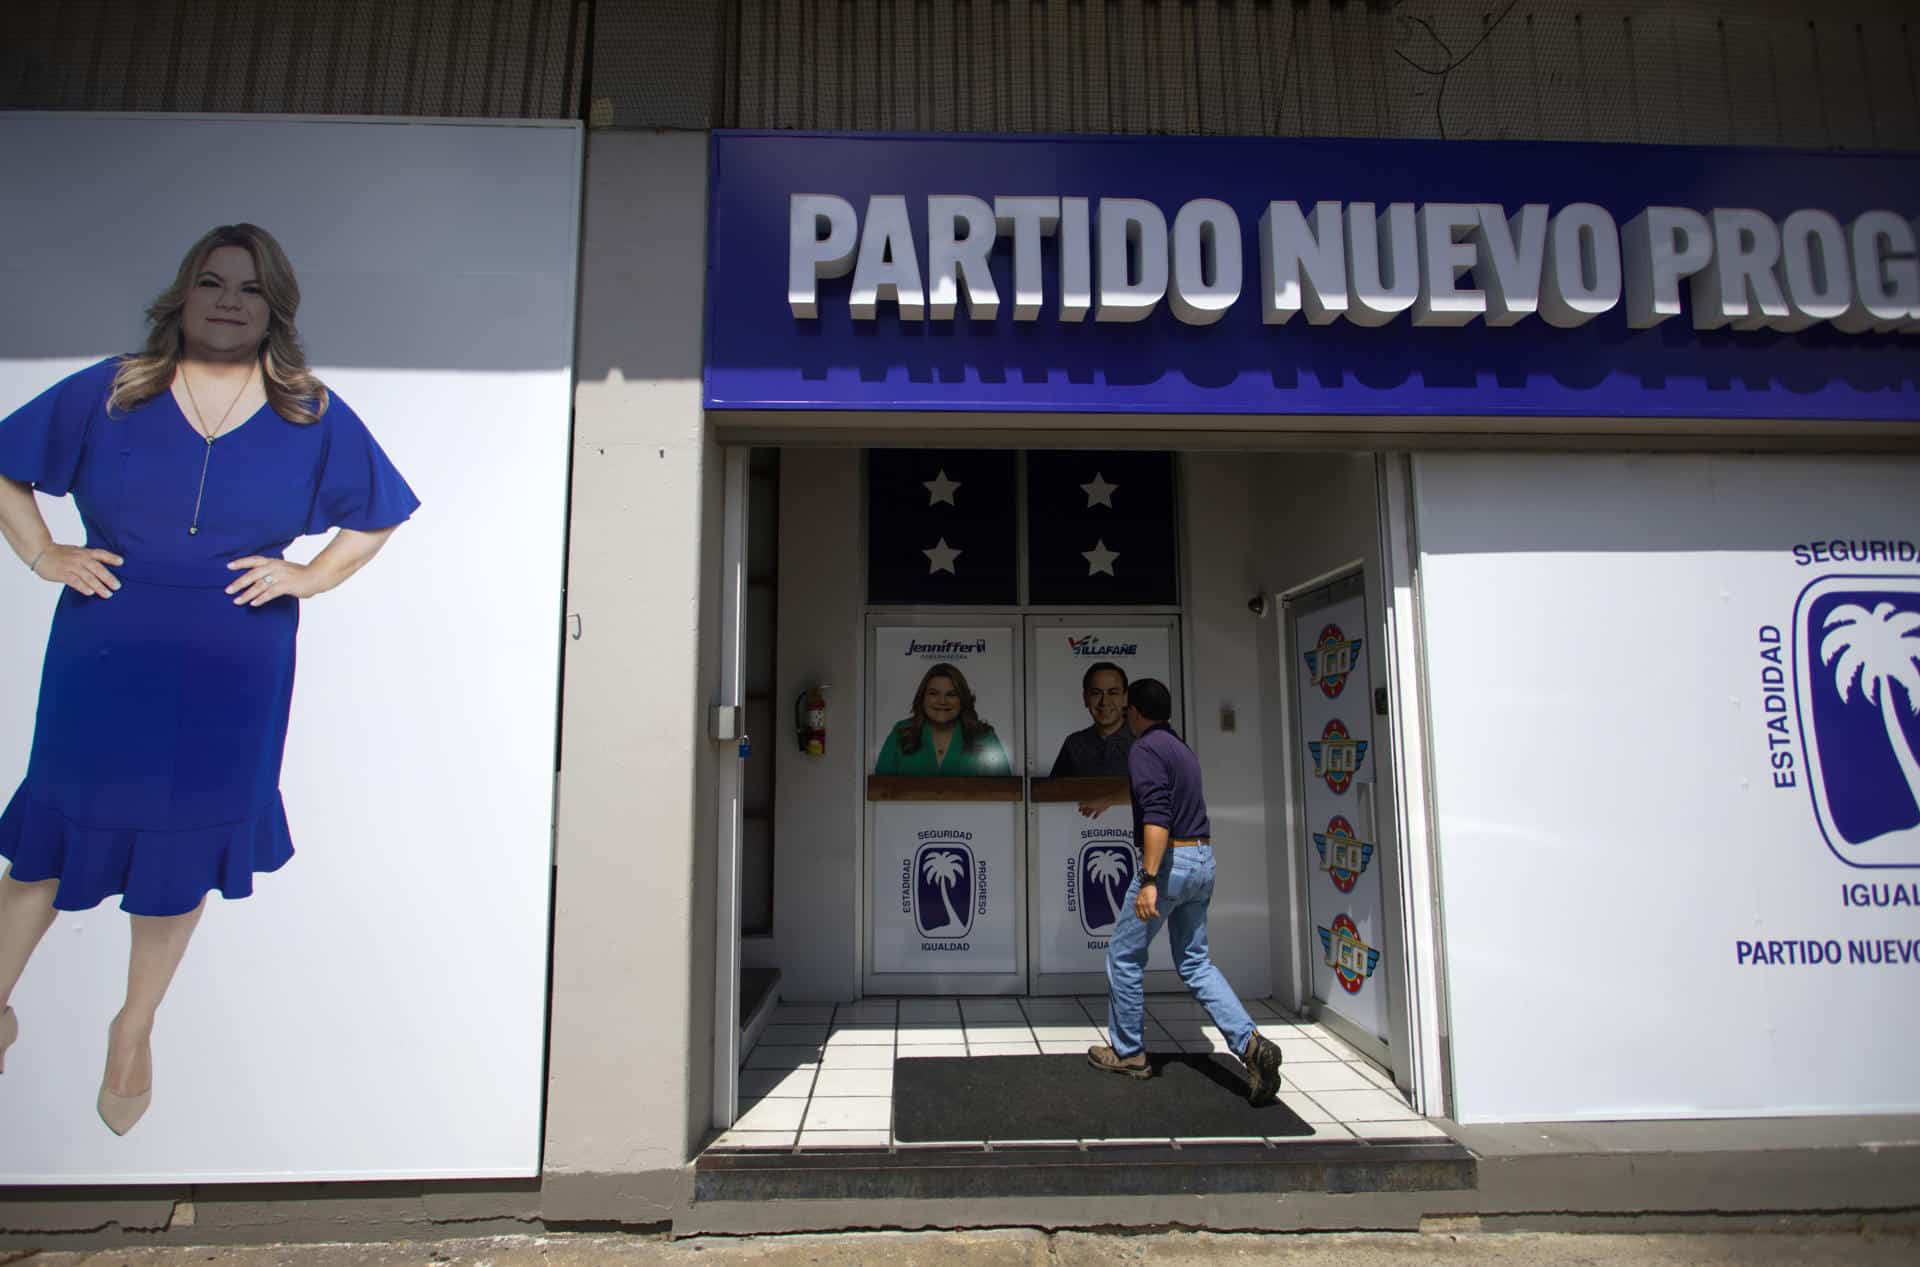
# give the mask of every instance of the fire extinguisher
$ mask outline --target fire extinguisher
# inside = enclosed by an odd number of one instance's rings
[[[816,756],[825,755],[826,748],[827,685],[823,684],[803,690],[795,700],[795,716],[796,738],[800,752]]]

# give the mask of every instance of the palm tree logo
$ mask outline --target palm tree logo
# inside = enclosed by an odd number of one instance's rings
[[[927,936],[963,936],[968,930],[968,923],[956,909],[951,898],[952,890],[968,875],[970,868],[962,853],[951,849],[932,849],[922,854],[920,861],[921,874],[925,881],[937,889],[946,917],[946,923],[939,927],[929,928],[924,914],[920,919],[922,930]]]
[[[1120,909],[1121,889],[1130,879],[1132,868],[1129,853],[1118,848],[1105,847],[1089,850],[1083,858],[1083,865],[1089,881],[1102,886],[1107,900],[1109,913],[1106,917],[1097,920],[1090,918],[1086,921],[1089,933],[1110,929],[1117,921]],[[1083,900],[1083,911],[1087,908]]]
[[[1857,603],[1835,606],[1824,622],[1819,652],[1822,664],[1831,667],[1835,686],[1843,703],[1847,703],[1857,681],[1861,697],[1878,706],[1884,732],[1916,809],[1920,811],[1920,757],[1906,737],[1902,709],[1895,703],[1893,687],[1898,686],[1904,697],[1906,714],[1920,715],[1920,612],[1899,609],[1893,602],[1880,601],[1871,610]]]

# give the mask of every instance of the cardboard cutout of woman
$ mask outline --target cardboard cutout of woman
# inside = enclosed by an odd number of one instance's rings
[[[28,771],[0,819],[0,853],[11,865],[0,885],[0,1059],[20,1031],[8,998],[58,910],[86,910],[115,895],[132,922],[126,1001],[110,1026],[98,1114],[119,1135],[136,1124],[152,1099],[154,1019],[212,890],[231,900],[251,894],[254,873],[278,870],[294,853],[278,785],[294,679],[299,601],[330,591],[362,568],[420,503],[356,415],[309,371],[294,323],[300,291],[284,251],[264,229],[238,223],[215,228],[190,247],[171,286],[148,307],[149,337],[142,353],[111,358],[67,378],[0,422],[0,533],[34,575],[62,586],[46,650]],[[87,532],[84,546],[54,543],[34,492],[73,496]],[[295,537],[334,530],[332,541],[306,566],[282,557]]]
[[[977,716],[975,697],[959,668],[942,662],[927,669],[916,690],[911,715],[893,726],[875,764],[876,775],[916,775],[971,776],[1011,774],[1011,763],[992,726]]]

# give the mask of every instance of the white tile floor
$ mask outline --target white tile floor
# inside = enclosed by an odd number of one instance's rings
[[[1084,1052],[1088,1046],[1105,1040],[1106,996],[1076,998],[867,1000],[853,1005],[780,1006],[741,1069],[740,1119],[711,1146],[720,1149],[768,1148],[915,1147],[892,1137],[892,1079],[895,1058]],[[1269,1003],[1248,1005],[1263,1033],[1280,1044],[1283,1055],[1282,1100],[1316,1130],[1314,1136],[1279,1139],[1275,1143],[1364,1139],[1446,1138],[1442,1131],[1410,1109],[1388,1076],[1319,1024],[1290,1019]],[[1148,996],[1146,1038],[1150,1052],[1196,1052],[1227,1050],[1197,1002],[1183,994]],[[1063,1144],[1123,1142],[1070,1139]]]

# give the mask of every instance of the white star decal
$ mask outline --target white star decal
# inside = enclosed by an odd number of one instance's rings
[[[1089,570],[1087,575],[1103,574],[1114,577],[1114,561],[1119,557],[1119,553],[1109,550],[1104,544],[1104,540],[1097,540],[1093,549],[1082,552],[1082,557],[1088,561]]]
[[[1102,473],[1096,472],[1092,482],[1078,486],[1087,494],[1087,508],[1102,505],[1113,509],[1112,496],[1119,486],[1105,481]]]
[[[934,480],[923,482],[923,486],[929,491],[929,506],[943,502],[950,505],[956,505],[954,493],[962,485],[958,482],[949,480],[941,468]]]
[[[921,551],[929,560],[929,575],[944,571],[950,574],[957,574],[953,563],[964,551],[949,547],[942,536],[935,547]]]

